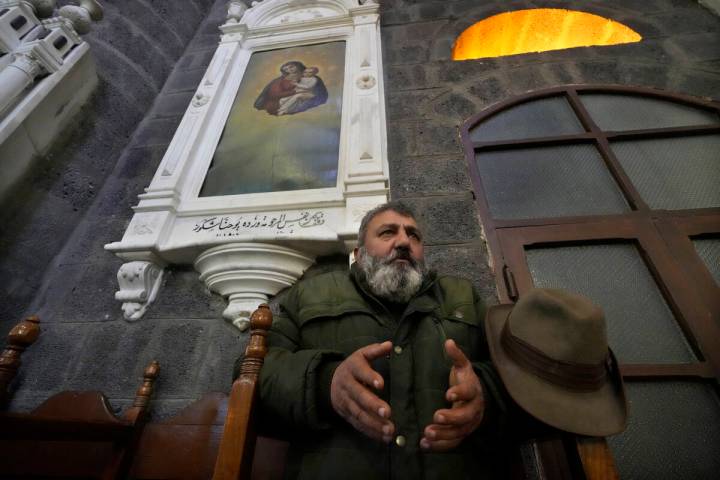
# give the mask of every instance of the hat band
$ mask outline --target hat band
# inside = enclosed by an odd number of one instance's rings
[[[506,322],[501,335],[501,344],[511,358],[519,365],[535,375],[564,388],[577,391],[595,391],[603,386],[607,378],[607,368],[611,361],[609,352],[604,361],[598,364],[587,364],[555,360],[528,343],[512,335]]]

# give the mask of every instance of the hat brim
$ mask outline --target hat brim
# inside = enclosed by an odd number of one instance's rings
[[[531,415],[545,423],[561,430],[588,436],[606,436],[616,434],[624,430],[627,422],[627,405],[621,379],[615,358],[611,355],[614,366],[604,385],[600,389],[588,392],[570,390],[554,384],[526,370],[514,362],[503,348],[500,340],[502,331],[514,305],[497,305],[489,309],[485,324],[488,342],[492,359],[508,392],[518,405]]]

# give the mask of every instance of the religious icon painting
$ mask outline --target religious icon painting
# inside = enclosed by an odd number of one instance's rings
[[[314,189],[335,187],[337,182],[346,45],[344,41],[332,42],[271,50],[252,53],[200,193],[201,197]]]

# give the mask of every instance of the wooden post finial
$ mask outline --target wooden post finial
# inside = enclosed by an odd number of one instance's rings
[[[260,329],[258,330],[266,331],[270,329],[272,322],[272,313],[268,305],[268,304],[263,303],[255,310],[251,316],[250,323],[252,330]]]
[[[250,325],[251,325],[250,339],[245,351],[245,356],[240,368],[240,376],[247,375],[257,376],[267,353],[266,339],[267,333],[272,324],[272,312],[267,304],[261,304],[251,315]]]
[[[21,364],[21,355],[25,349],[34,343],[37,339],[40,333],[39,320],[38,316],[31,316],[24,319],[13,328],[8,335],[7,340],[7,345],[0,355],[0,403],[4,402],[8,394],[7,391],[9,385],[16,375]]]
[[[132,406],[126,410],[123,416],[125,420],[133,424],[143,421],[148,411],[150,400],[154,387],[154,382],[159,374],[160,366],[158,361],[154,360],[144,369],[143,379],[143,383],[138,389]]]
[[[143,383],[136,393],[136,396],[132,407],[138,407],[145,409],[149,403],[153,390],[155,380],[159,374],[160,366],[158,361],[154,360],[144,369]]]

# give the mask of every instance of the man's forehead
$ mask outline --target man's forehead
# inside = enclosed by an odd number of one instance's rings
[[[398,226],[411,227],[417,230],[420,230],[414,218],[399,213],[391,210],[388,210],[377,215],[371,220],[369,226],[372,228],[378,228],[382,226]]]

